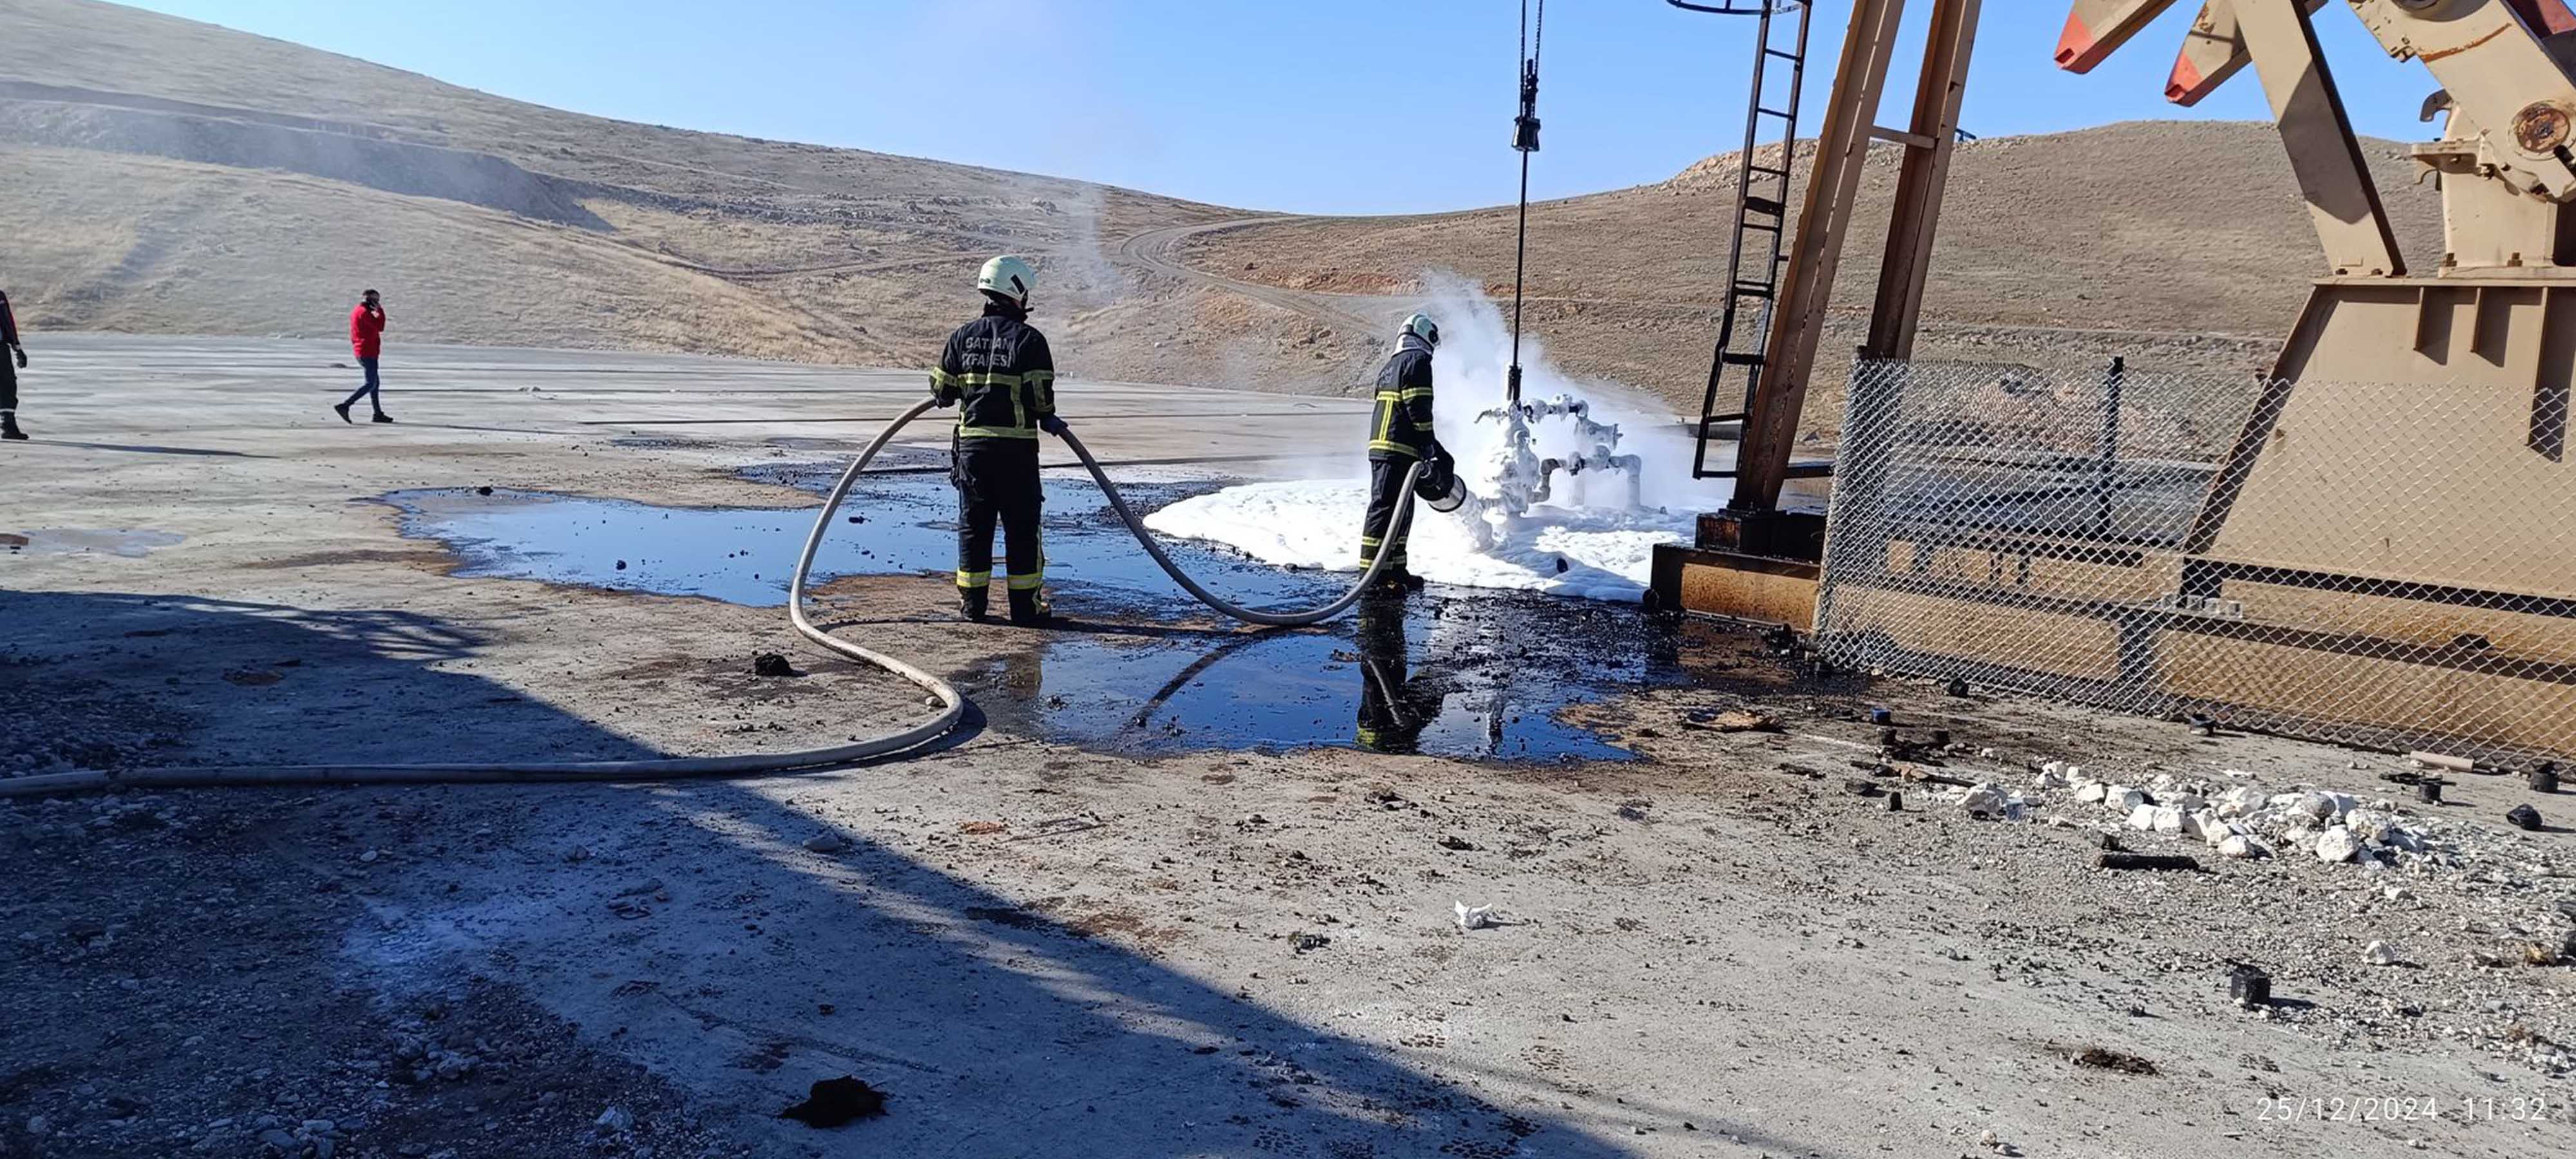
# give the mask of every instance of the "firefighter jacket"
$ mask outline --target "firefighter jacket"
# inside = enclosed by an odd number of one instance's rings
[[[1371,459],[1419,459],[1436,444],[1433,421],[1433,354],[1428,342],[1407,333],[1377,378],[1369,451]]]
[[[988,302],[982,316],[955,331],[947,341],[939,365],[930,375],[933,396],[959,405],[956,434],[961,449],[973,447],[978,440],[1038,440],[1040,418],[1054,414],[1054,368],[1046,338],[1026,321],[1026,312],[999,302]]]

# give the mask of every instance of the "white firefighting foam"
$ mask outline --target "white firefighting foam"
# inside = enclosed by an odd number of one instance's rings
[[[1537,590],[1598,599],[1637,600],[1646,586],[1654,543],[1682,541],[1689,533],[1689,517],[1649,509],[1635,512],[1542,506],[1492,549],[1480,553],[1463,523],[1417,504],[1408,549],[1410,570],[1432,582],[1479,587]],[[1357,538],[1366,502],[1365,482],[1306,481],[1246,484],[1172,504],[1148,516],[1146,525],[1158,534],[1222,543],[1273,565],[1358,571]]]
[[[1621,426],[1620,451],[1641,457],[1644,508],[1628,509],[1628,481],[1614,472],[1556,477],[1551,502],[1533,508],[1482,551],[1461,516],[1443,515],[1417,503],[1409,548],[1410,570],[1434,583],[1543,591],[1596,599],[1637,600],[1647,586],[1654,544],[1688,540],[1694,510],[1713,509],[1727,498],[1722,486],[1690,487],[1690,446],[1679,419],[1613,384],[1571,380],[1548,364],[1538,343],[1523,336],[1524,399],[1533,402],[1565,393],[1590,402],[1593,420]],[[1365,465],[1355,457],[1340,480],[1251,483],[1175,503],[1146,517],[1155,533],[1224,544],[1272,565],[1357,571],[1357,540],[1366,504]],[[1475,421],[1479,411],[1501,406],[1510,349],[1509,330],[1499,311],[1461,281],[1436,278],[1433,313],[1444,335],[1434,359],[1437,433],[1470,489],[1493,496],[1492,468],[1503,441],[1500,423]],[[1560,420],[1535,424],[1542,456],[1573,449]],[[1352,441],[1362,443],[1366,433],[1355,424]]]

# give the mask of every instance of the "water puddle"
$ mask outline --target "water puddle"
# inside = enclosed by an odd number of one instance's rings
[[[1279,752],[1336,746],[1497,762],[1633,760],[1621,734],[1630,726],[1613,710],[1578,711],[1646,688],[1703,683],[1706,648],[1691,643],[1693,628],[1658,625],[1634,605],[1512,591],[1436,587],[1409,601],[1365,601],[1356,614],[1313,630],[1258,632],[1166,627],[1173,621],[1206,621],[1205,612],[1152,564],[1086,478],[1049,480],[1044,528],[1051,583],[1075,621],[962,673],[960,682],[998,726],[1026,735],[1130,756],[1209,750]],[[537,492],[448,489],[393,493],[405,536],[439,540],[464,562],[460,574],[538,580],[776,607],[814,513],[808,508],[688,508]],[[947,574],[954,568],[955,496],[943,473],[896,470],[857,487],[818,559],[817,576]],[[1273,566],[1193,543],[1167,543],[1177,562],[1216,589],[1251,605],[1308,606],[1340,595],[1351,575]],[[1207,481],[1129,486],[1130,501],[1149,511],[1222,486]],[[746,471],[744,476],[818,491],[833,473],[814,464],[774,464]]]
[[[1358,614],[1312,631],[1233,634],[1225,636],[1057,632],[1029,653],[994,659],[968,677],[985,712],[1013,730],[1090,749],[1138,756],[1213,749],[1276,752],[1327,747],[1498,761],[1632,760],[1614,731],[1568,720],[1565,711],[1650,687],[1691,682],[1669,649],[1670,629],[1653,624],[1635,607],[1513,593],[1476,593],[1363,604]]]
[[[152,530],[49,528],[32,530],[22,533],[0,533],[0,548],[14,554],[102,554],[141,559],[155,549],[179,544],[185,537],[179,534]]]
[[[701,596],[752,606],[783,605],[788,578],[815,514],[813,508],[693,508],[528,491],[439,489],[397,492],[384,498],[402,510],[402,535],[439,541],[464,562],[458,575],[536,580],[668,595]],[[855,488],[817,558],[814,581],[857,575],[952,574],[956,564],[956,497],[943,472],[890,474]],[[1083,607],[1158,608],[1188,598],[1144,555],[1089,480],[1049,480],[1043,528],[1049,584]],[[1349,577],[1275,568],[1206,547],[1172,544],[1175,561],[1221,593],[1255,606],[1320,603],[1341,591]],[[1141,484],[1125,488],[1131,502],[1149,510],[1215,484]],[[746,477],[820,489],[831,477],[809,468],[783,466],[746,472]]]

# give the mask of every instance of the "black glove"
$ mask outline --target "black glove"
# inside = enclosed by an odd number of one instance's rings
[[[28,359],[23,347],[14,347],[13,350],[17,367],[23,370],[28,365]]]
[[[1039,422],[1040,429],[1046,433],[1060,437],[1066,434],[1068,426],[1059,416],[1049,413],[1040,417]]]
[[[954,397],[943,395],[936,395],[933,399],[936,409],[946,409],[955,405],[958,400]]]

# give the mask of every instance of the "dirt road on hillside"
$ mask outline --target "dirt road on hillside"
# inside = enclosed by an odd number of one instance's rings
[[[1195,285],[1224,290],[1354,332],[1373,333],[1383,326],[1372,315],[1398,309],[1405,299],[1301,291],[1232,278],[1198,269],[1181,261],[1177,255],[1181,247],[1195,236],[1297,218],[1253,217],[1148,230],[1125,239],[1119,246],[1118,259]]]

